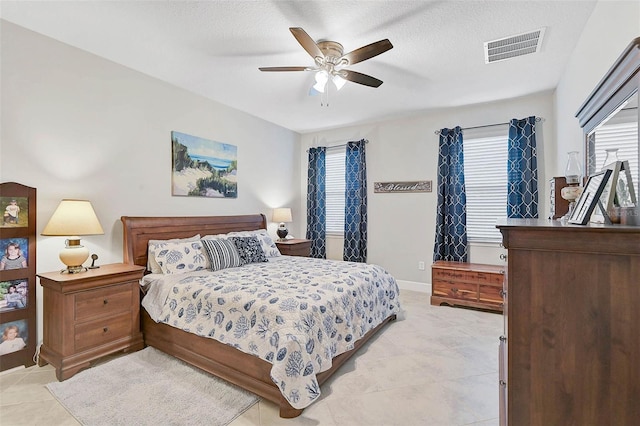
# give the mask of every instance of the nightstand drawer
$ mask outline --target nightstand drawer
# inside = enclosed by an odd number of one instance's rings
[[[120,285],[111,287],[79,293],[75,297],[75,317],[76,321],[81,322],[106,316],[113,316],[122,312],[130,312],[132,296],[132,286]]]
[[[124,337],[131,335],[132,324],[130,312],[126,312],[114,317],[96,320],[75,326],[75,350],[80,351],[90,348]]]

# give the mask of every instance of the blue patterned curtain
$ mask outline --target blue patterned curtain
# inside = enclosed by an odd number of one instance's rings
[[[326,172],[325,161],[326,147],[309,148],[308,165],[307,209],[307,227],[306,238],[312,241],[311,248],[311,257],[316,258],[326,258],[326,195],[325,180]]]
[[[441,129],[440,134],[438,168],[438,200],[436,220],[436,230],[433,261],[440,260],[466,262],[468,257],[468,248],[466,222],[466,197],[464,181],[463,136],[460,126],[453,129]]]
[[[356,142],[348,142],[346,149],[345,186],[345,217],[344,240],[343,259],[346,261],[361,262],[366,262],[367,254],[367,192],[366,171],[365,140],[361,140]]]
[[[536,118],[532,116],[520,120],[514,119],[510,120],[508,147],[508,191],[507,218],[538,218],[538,180],[535,126]]]

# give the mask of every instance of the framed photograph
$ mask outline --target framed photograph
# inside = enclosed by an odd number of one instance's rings
[[[187,196],[217,198],[237,198],[237,146],[214,141],[178,132],[171,131],[173,164],[172,175],[172,196]]]
[[[0,209],[2,209],[3,219],[0,225],[0,227],[29,227],[29,202],[28,197],[8,197],[2,196],[0,199]]]
[[[0,324],[0,333],[2,333],[0,337],[0,356],[2,356],[25,349],[27,347],[28,337],[28,328],[26,320],[18,320]]]
[[[593,212],[600,200],[601,195],[607,185],[612,172],[612,170],[607,169],[590,176],[579,199],[578,199],[569,219],[568,222],[574,224],[584,225],[588,223]],[[600,208],[607,208],[604,206],[600,205]]]
[[[0,281],[0,311],[1,313],[28,308],[29,290],[28,280],[26,277],[25,279],[21,279],[5,281]]]
[[[28,267],[28,258],[29,242],[28,238],[12,238],[8,239],[0,239],[0,270],[20,269]]]

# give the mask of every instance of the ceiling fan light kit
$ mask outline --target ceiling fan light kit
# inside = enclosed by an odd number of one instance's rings
[[[297,71],[310,71],[315,72],[315,82],[310,91],[311,95],[320,93],[324,95],[320,105],[328,105],[329,81],[333,84],[336,90],[340,90],[347,81],[375,88],[380,86],[383,82],[378,79],[368,75],[346,69],[350,65],[366,60],[390,50],[393,46],[388,38],[362,47],[345,54],[343,47],[340,43],[333,41],[321,41],[315,42],[301,27],[293,27],[289,29],[298,42],[313,59],[315,63],[313,67],[294,66],[274,67],[260,67],[259,71],[268,72]]]

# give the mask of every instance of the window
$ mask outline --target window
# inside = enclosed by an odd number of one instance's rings
[[[507,184],[508,138],[506,130],[497,135],[495,127],[490,130],[479,131],[471,129],[465,131],[463,139],[464,153],[464,167],[467,208],[467,238],[470,243],[500,243],[502,239],[501,234],[495,226],[498,219],[507,218]]]
[[[326,231],[328,235],[344,234],[345,191],[345,178],[346,146],[341,146],[338,148],[331,148],[327,149],[325,159],[326,175],[325,179],[326,189]]]

